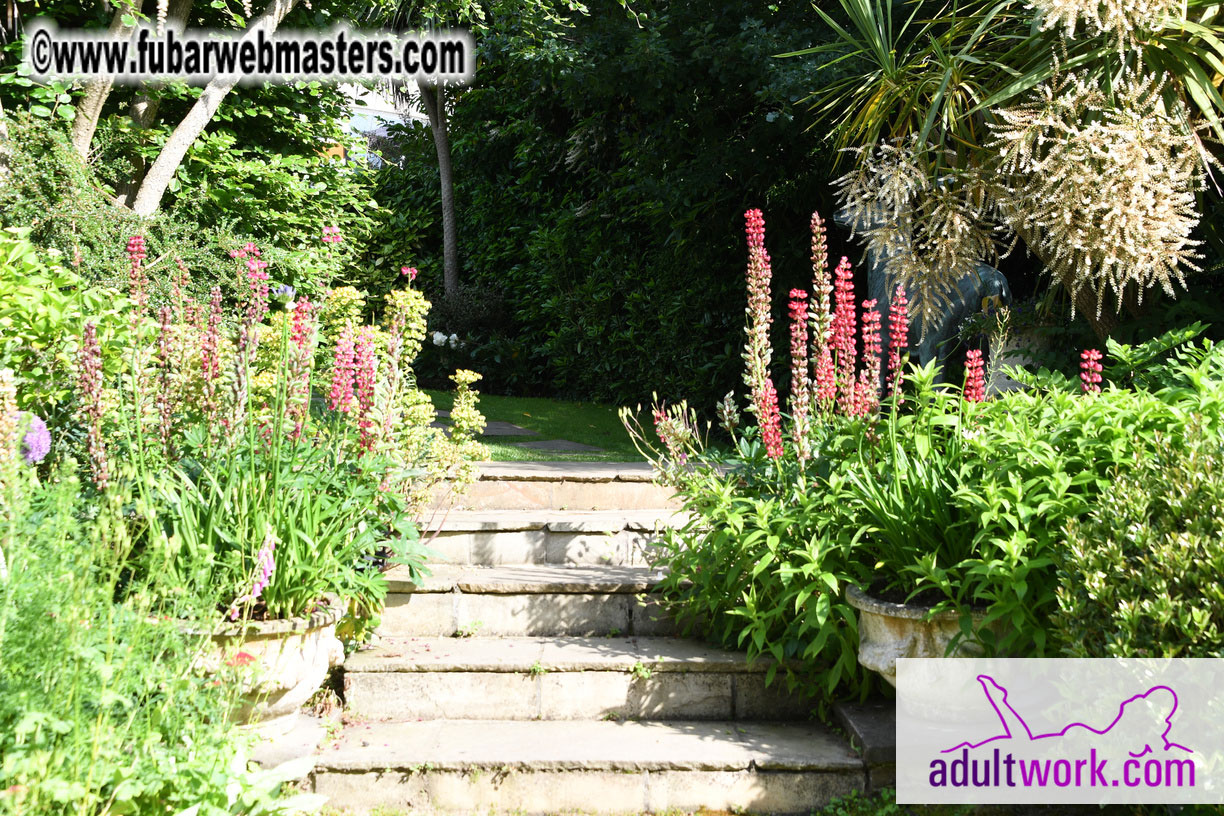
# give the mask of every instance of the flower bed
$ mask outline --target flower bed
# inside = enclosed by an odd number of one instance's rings
[[[977,348],[967,354],[963,387],[937,385],[935,368],[905,365],[907,314],[903,290],[893,298],[887,356],[878,330],[880,305],[867,300],[858,315],[846,260],[829,278],[820,220],[813,219],[814,296],[791,291],[791,372],[789,414],[779,412],[771,370],[769,268],[760,213],[749,212],[748,315],[745,380],[753,422],[743,423],[733,393],[719,407],[720,422],[734,443],[730,454],[707,448],[705,430],[687,405],[655,406],[653,436],[626,413],[625,420],[663,477],[675,485],[694,521],[666,537],[659,562],[668,569],[663,591],[682,621],[724,643],[801,665],[794,679],[826,697],[865,692],[876,682],[857,664],[858,620],[844,594],[850,585],[887,600],[923,602],[936,614],[952,611],[963,623],[949,650],[968,635],[978,650],[1015,656],[1076,653],[1078,636],[1059,610],[1060,570],[1074,550],[1075,526],[1159,448],[1186,448],[1188,422],[1217,435],[1224,392],[1224,351],[1211,345],[1184,347],[1163,363],[1151,361],[1171,345],[1160,339],[1137,349],[1110,344],[1111,368],[1094,349],[1081,354],[1079,383],[1052,372],[1008,372],[1026,388],[990,399],[985,392],[987,361]],[[1133,390],[1114,384],[1132,380],[1140,366],[1152,388]]]
[[[312,300],[277,282],[257,246],[249,244],[231,253],[243,297],[227,305],[218,286],[201,302],[191,298],[189,269],[164,258],[150,261],[143,238],[130,238],[128,291],[82,290],[79,276],[11,231],[0,234],[0,282],[20,298],[26,312],[0,323],[0,348],[18,367],[0,370],[0,727],[0,812],[150,812],[200,807],[199,813],[266,813],[318,801],[278,797],[280,778],[247,771],[245,739],[234,730],[249,720],[289,714],[322,683],[327,667],[342,657],[336,635],[355,645],[377,622],[388,584],[382,571],[394,563],[422,575],[425,554],[415,522],[443,484],[460,487],[473,478],[483,423],[473,385],[480,375],[459,370],[450,433],[432,428],[433,406],[416,385],[411,366],[423,343],[428,302],[406,273],[377,325],[362,325],[362,293],[344,286]],[[158,263],[172,282],[165,302],[153,302],[148,281]],[[322,237],[329,247],[343,237],[331,226]],[[312,622],[302,638],[292,622]]]

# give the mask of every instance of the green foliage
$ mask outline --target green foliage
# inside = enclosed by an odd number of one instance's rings
[[[0,190],[0,226],[29,228],[28,239],[40,247],[56,251],[79,272],[86,284],[97,284],[126,291],[129,261],[124,249],[130,236],[142,234],[148,242],[150,291],[153,304],[165,303],[176,258],[181,260],[193,271],[196,299],[206,300],[209,287],[220,284],[228,300],[238,300],[240,283],[227,252],[245,242],[220,228],[217,222],[205,222],[176,211],[158,214],[149,219],[139,219],[128,210],[112,205],[109,192],[75,155],[64,130],[26,117],[10,117],[8,121],[13,148],[9,157],[12,174]],[[271,260],[278,261],[282,255],[273,250]]]
[[[746,649],[750,660],[763,655],[779,662],[768,671],[767,680],[773,683],[779,664],[822,703],[837,694],[869,689],[870,679],[857,663],[857,622],[854,610],[841,598],[844,585],[857,579],[848,533],[852,519],[846,513],[847,488],[840,477],[818,482],[769,473],[755,444],[744,443],[737,454],[747,457],[712,460],[733,470],[725,475],[714,468],[699,468],[679,485],[678,494],[693,519],[683,527],[666,532],[654,558],[665,570],[659,590],[686,632],[698,631],[726,647]],[[790,669],[791,660],[801,668]]]
[[[1135,458],[1083,519],[1069,519],[1066,528],[1067,543],[1059,564],[1058,609],[1052,620],[1063,652],[1072,657],[1219,657],[1224,639],[1224,597],[1218,580],[1224,563],[1224,440],[1219,430],[1193,426],[1180,438],[1158,437],[1155,449]]]
[[[194,669],[208,638],[185,633],[178,622],[157,617],[148,601],[161,576],[135,587],[126,565],[129,545],[115,537],[128,496],[93,508],[82,502],[75,473],[65,469],[42,485],[14,472],[5,473],[0,534],[10,569],[0,572],[0,808],[0,814],[72,814],[102,812],[151,815],[192,810],[202,816],[288,813],[319,804],[316,796],[286,797],[280,791],[285,775],[248,769],[249,743],[225,716],[240,685],[232,673],[209,678]],[[197,601],[201,614],[208,614],[208,604]]]
[[[367,615],[381,608],[387,586],[374,558],[385,553],[387,563],[407,565],[410,575],[419,576],[424,561],[418,534],[401,496],[379,488],[395,464],[381,457],[344,458],[338,446],[276,437],[271,445],[251,438],[225,451],[209,451],[204,428],[196,428],[181,466],[158,478],[159,505],[167,510],[164,523],[170,534],[170,552],[149,551],[149,568],[166,570],[193,595],[208,595],[219,599],[244,597],[257,570],[256,553],[270,541],[276,566],[260,598],[269,617],[286,618],[307,614],[318,600],[330,594],[355,602]]]
[[[768,202],[771,211],[801,234],[827,180],[829,157],[795,114],[794,102],[818,76],[818,65],[771,59],[796,38],[817,38],[807,9],[750,0],[726,4],[632,4],[640,23],[614,2],[597,3],[561,37],[527,38],[508,16],[481,41],[483,62],[475,85],[456,100],[451,116],[462,279],[473,287],[462,299],[501,316],[491,328],[462,320],[459,308],[440,305],[430,329],[460,335],[466,362],[426,348],[422,373],[428,383],[441,383],[444,369],[458,364],[483,372],[488,391],[628,403],[657,391],[664,396],[715,399],[732,385],[738,358],[732,343],[744,303],[739,290],[743,266],[736,221],[748,203]],[[403,243],[387,256],[393,266],[408,262],[422,270],[421,285],[436,303],[441,282],[438,176],[433,144],[422,128],[403,135],[404,166],[379,171],[378,201],[412,225],[406,234],[424,236],[419,246]],[[804,287],[811,282],[800,261],[809,251],[802,239],[773,249],[781,278]]]
[[[77,348],[76,331],[86,317],[97,321],[100,336],[109,344],[123,347],[130,339],[130,329],[125,316],[126,298],[116,298],[114,291],[84,285],[79,273],[62,265],[54,254],[49,258],[28,240],[29,229],[8,228],[0,231],[0,369],[9,368],[17,372],[20,407],[44,417],[54,417],[65,410],[70,399],[70,379]]]
[[[1170,548],[1184,543],[1167,531],[1196,530],[1203,543],[1181,560],[1152,555],[1153,563],[1171,562],[1153,581],[1169,580],[1209,545],[1218,516],[1218,462],[1204,454],[1163,476],[1169,453],[1188,447],[1198,425],[1218,443],[1224,402],[1224,345],[1176,348],[1163,363],[1149,365],[1145,376],[1168,385],[1154,391],[1115,388],[1088,395],[1050,373],[1031,379],[1049,383],[980,403],[965,402],[959,389],[936,385],[934,365],[909,371],[901,407],[885,401],[885,417],[865,420],[821,419],[809,435],[810,460],[798,461],[793,440],[780,460],[766,458],[755,427],[743,432],[732,456],[679,445],[665,423],[657,423],[667,456],[638,437],[664,477],[672,480],[693,521],[666,536],[657,560],[668,569],[662,591],[688,629],[702,631],[723,644],[799,663],[793,678],[819,698],[862,691],[869,682],[855,661],[857,634],[854,613],[841,598],[841,588],[850,582],[873,594],[962,613],[962,633],[989,651],[1016,657],[1049,654],[1099,621],[1073,622],[1088,601],[1079,594],[1067,615],[1059,615],[1059,564],[1067,552],[1066,527],[1102,507],[1096,526],[1083,527],[1077,569],[1063,587],[1091,586],[1103,614],[1115,614],[1132,596],[1169,619],[1185,607],[1150,588],[1138,565],[1120,582],[1107,566],[1119,562],[1121,552],[1146,553],[1135,541],[1158,547],[1157,533],[1145,534],[1140,523],[1118,526],[1118,544],[1098,557],[1092,546],[1118,518],[1142,519],[1153,512],[1152,529],[1171,536]],[[1124,476],[1148,491],[1174,489],[1163,505],[1137,501],[1134,489],[1111,498]],[[1212,624],[1201,611],[1184,613],[1208,635]],[[1137,627],[1149,617],[1124,611],[1122,617]],[[1203,572],[1188,569],[1188,576],[1216,574],[1209,558]],[[1175,340],[1168,337],[1152,346],[1167,349]],[[971,612],[986,613],[975,629]]]

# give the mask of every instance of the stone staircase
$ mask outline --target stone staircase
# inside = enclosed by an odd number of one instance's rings
[[[624,813],[711,810],[807,814],[839,795],[869,787],[880,779],[845,737],[807,718],[812,704],[765,682],[768,662],[746,663],[743,655],[677,637],[654,597],[659,577],[648,564],[651,541],[658,527],[680,521],[668,490],[652,484],[646,467],[573,463],[488,464],[470,494],[431,523],[432,575],[417,586],[393,571],[379,645],[346,660],[344,680],[348,724],[338,738],[322,748],[312,778],[313,790],[331,797],[332,806],[357,812],[577,812]]]

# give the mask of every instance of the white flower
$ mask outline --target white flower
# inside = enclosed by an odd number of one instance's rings
[[[449,338],[449,345],[451,349],[456,349],[460,346],[460,342],[457,334],[451,334]]]
[[[438,331],[434,331],[431,338],[434,344],[439,347],[444,346],[447,342],[447,336],[442,332]]]

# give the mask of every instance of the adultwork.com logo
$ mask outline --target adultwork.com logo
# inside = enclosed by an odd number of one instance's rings
[[[1170,686],[1158,685],[1122,701],[1113,720],[1100,728],[1081,722],[1072,722],[1056,732],[1035,734],[1019,711],[1010,703],[1008,690],[987,674],[977,676],[987,702],[998,718],[1003,733],[977,742],[963,742],[945,749],[930,764],[929,782],[932,787],[1118,787],[1192,787],[1195,783],[1194,750],[1170,739],[1179,702],[1176,692]],[[1034,745],[1039,747],[1040,756],[1032,756]],[[1050,752],[1062,755],[1051,758]]]
[[[899,803],[1224,803],[1224,741],[1219,724],[1224,716],[1224,660],[1197,660],[905,659],[898,661],[897,784]]]

